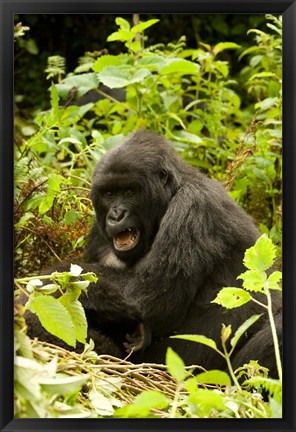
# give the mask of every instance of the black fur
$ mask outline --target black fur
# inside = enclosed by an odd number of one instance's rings
[[[204,335],[214,339],[220,346],[220,335],[222,323],[232,325],[233,332],[251,315],[265,311],[254,303],[225,312],[220,306],[211,303],[220,289],[227,286],[238,286],[237,276],[245,270],[242,263],[245,250],[254,244],[260,234],[250,217],[232,200],[219,182],[212,180],[180,159],[163,137],[147,131],[140,131],[131,135],[120,145],[108,152],[97,165],[94,171],[91,196],[96,213],[96,220],[91,232],[85,258],[86,263],[79,263],[86,271],[91,270],[102,274],[97,284],[90,287],[89,296],[82,299],[89,322],[90,334],[95,334],[96,348],[99,353],[126,355],[124,349],[125,333],[133,333],[140,323],[144,323],[140,350],[132,354],[131,360],[135,362],[164,362],[167,347],[171,345],[188,364],[198,364],[208,368],[225,368],[225,361],[208,347],[185,341],[170,339],[170,335],[187,333]],[[252,359],[270,368],[271,375],[276,376],[275,360],[272,350],[272,340],[267,318],[264,314],[248,331],[233,357],[235,368]],[[127,228],[136,228],[141,235],[136,246],[125,251],[114,247],[113,236]],[[274,307],[277,317],[279,335],[281,326],[280,301],[275,298]],[[32,325],[31,334],[36,334],[36,326]],[[39,331],[38,336],[45,338]]]

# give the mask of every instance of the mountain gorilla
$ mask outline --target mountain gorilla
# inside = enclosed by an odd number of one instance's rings
[[[96,220],[91,230],[84,263],[79,262],[85,271],[93,271],[99,275],[98,283],[89,285],[88,296],[82,295],[81,300],[85,308],[89,329],[89,336],[94,339],[96,352],[126,357],[126,351],[132,351],[130,361],[163,363],[168,345],[175,349],[188,365],[197,364],[209,369],[226,367],[225,360],[209,347],[187,341],[169,338],[176,334],[201,334],[213,339],[219,344],[222,324],[231,324],[233,332],[248,318],[255,313],[264,313],[263,308],[252,302],[239,308],[226,311],[221,307],[211,302],[223,286],[238,286],[237,276],[245,270],[242,263],[245,250],[254,244],[260,234],[250,217],[232,200],[219,182],[212,180],[180,159],[164,138],[152,132],[139,131],[127,137],[123,143],[106,153],[95,167],[92,184],[91,197],[96,214]],[[276,371],[272,339],[266,312],[248,331],[235,351],[232,361],[234,367],[240,366],[252,359],[269,368],[272,376],[276,377]],[[38,323],[36,318],[28,311],[26,315],[30,334],[60,344],[61,342],[47,334]],[[279,335],[281,331],[281,309],[279,299],[274,298],[274,311]],[[63,271],[69,268],[65,263],[54,268]]]

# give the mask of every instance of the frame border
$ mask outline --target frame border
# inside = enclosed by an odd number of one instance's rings
[[[296,418],[294,406],[296,384],[295,377],[296,306],[294,294],[296,262],[295,256],[296,184],[295,168],[296,164],[295,152],[296,136],[296,0],[206,0],[187,0],[183,2],[176,0],[145,1],[131,0],[89,0],[85,2],[81,0],[42,0],[0,0],[2,80],[0,82],[0,132],[1,136],[0,157],[0,237],[1,241],[0,258],[0,315],[2,319],[2,325],[0,329],[0,430],[5,432],[22,431],[26,432],[58,430],[65,431],[120,431],[141,430],[145,432],[154,431],[192,431],[197,430],[228,431],[237,429],[267,432],[276,431],[296,431]],[[100,419],[14,419],[13,414],[13,254],[13,62],[13,15],[18,14],[117,14],[148,13],[166,14],[203,13],[213,14],[222,13],[241,14],[246,13],[253,14],[278,13],[283,15],[283,167],[283,279],[286,292],[283,298],[284,314],[284,384],[283,419]]]

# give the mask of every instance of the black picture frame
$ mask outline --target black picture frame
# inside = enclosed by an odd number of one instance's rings
[[[150,431],[228,431],[234,430],[259,431],[296,431],[295,410],[295,331],[296,327],[295,278],[296,263],[295,256],[295,235],[296,160],[295,156],[296,130],[295,106],[296,100],[296,0],[208,0],[204,1],[194,0],[160,0],[156,1],[130,0],[89,0],[85,1],[35,0],[28,1],[0,0],[1,61],[0,106],[1,121],[0,130],[1,136],[0,159],[0,198],[1,202],[0,225],[1,253],[0,258],[0,275],[1,281],[0,314],[1,318],[0,337],[1,356],[0,361],[0,430],[9,432],[16,431],[116,431],[129,431],[133,430]],[[283,280],[284,292],[283,296],[284,318],[284,384],[283,419],[165,419],[14,419],[13,414],[13,18],[14,14],[57,14],[73,13],[86,14],[97,13],[108,14],[155,13],[160,14],[197,13],[220,14],[224,13],[239,14],[256,14],[275,13],[283,15],[283,181]]]

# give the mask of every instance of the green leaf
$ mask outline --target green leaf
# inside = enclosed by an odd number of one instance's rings
[[[83,307],[81,303],[77,300],[73,301],[69,301],[69,297],[65,294],[58,299],[68,312],[74,325],[75,329],[75,334],[76,340],[84,344],[85,344],[87,336],[87,322],[85,312]]]
[[[138,70],[133,74],[129,71],[127,67],[122,68],[124,67],[106,66],[98,75],[99,79],[102,83],[110,88],[119,88],[128,86],[130,84],[138,82],[142,82],[146,76],[150,75],[150,70],[143,68]]]
[[[141,22],[141,23],[132,27],[132,32],[136,33],[140,33],[144,31],[145,30],[160,21],[158,20],[160,19],[152,19],[145,22]]]
[[[118,56],[110,55],[105,55],[103,56],[98,58],[95,62],[92,67],[93,71],[98,73],[102,70],[107,66],[116,66],[120,65],[121,62],[119,57]]]
[[[249,291],[260,292],[260,291],[264,292],[264,286],[266,279],[266,273],[258,270],[249,270],[239,275],[237,279],[242,279],[243,281],[243,287]]]
[[[218,370],[212,370],[205,372],[201,373],[196,376],[196,380],[200,383],[207,384],[214,384],[222,386],[231,386],[231,380],[228,374],[225,372]]]
[[[230,342],[232,347],[233,347],[234,349],[238,342],[241,337],[247,330],[250,327],[263,315],[261,314],[256,314],[258,315],[254,315],[249,318],[238,328]]]
[[[146,68],[153,69],[159,69],[165,66],[167,63],[166,59],[164,57],[156,55],[148,55],[146,56],[141,58],[138,63],[139,66],[145,66]]]
[[[186,375],[185,365],[183,361],[176,352],[174,352],[170,346],[167,350],[166,357],[166,363],[168,370],[172,377],[176,379],[177,382],[182,382],[185,378],[187,374]]]
[[[169,403],[168,399],[165,395],[158,391],[152,390],[147,390],[149,391],[144,391],[135,398],[133,404],[124,406],[124,407],[117,410],[114,415],[116,417],[148,417],[151,409],[159,409],[161,410],[166,408]]]
[[[107,41],[107,42],[118,41],[124,42],[132,40],[135,36],[135,33],[131,31],[122,30],[118,30],[120,31],[115,32],[108,36]]]
[[[213,340],[203,335],[185,334],[183,335],[181,335],[171,336],[171,338],[183,339],[186,340],[203,344],[208,346],[219,352],[218,348],[217,350],[216,342]]]
[[[265,111],[270,109],[278,102],[279,98],[278,97],[270,98],[272,97],[268,98],[267,98],[262,101],[255,104],[255,109],[258,110]]]
[[[53,297],[39,294],[32,299],[27,306],[30,311],[36,314],[42,325],[48,332],[61,339],[74,348],[76,346],[75,333],[75,329],[71,317],[69,313],[66,309],[59,301]]]
[[[216,297],[211,303],[214,303],[219,304],[224,307],[230,309],[234,308],[239,307],[248,302],[251,298],[250,294],[243,289],[239,288],[234,288],[228,287],[220,290]]]
[[[280,287],[279,283],[282,279],[282,272],[276,271],[275,271],[268,277],[267,281],[267,285],[269,289],[280,290],[281,290],[281,285]]]
[[[60,187],[60,184],[64,182],[66,180],[60,175],[58,175],[54,173],[52,173],[48,175],[48,188],[53,191],[55,192],[59,192],[61,191]]]
[[[254,246],[248,249],[245,254],[244,261],[245,266],[249,269],[254,270],[264,271],[271,267],[274,261],[276,254],[275,246],[273,244],[266,234],[263,234],[257,241]]]
[[[83,73],[85,74],[71,76],[67,77],[60,83],[56,85],[58,92],[63,98],[67,98],[70,91],[75,87],[77,88],[77,98],[82,96],[89,91],[98,87],[98,81],[97,77],[95,73]]]
[[[202,139],[197,135],[186,131],[181,130],[179,131],[174,131],[174,138],[183,142],[185,142],[191,144],[200,144],[202,143]]]
[[[199,69],[200,69],[199,65],[188,60],[175,58],[177,59],[172,59],[166,62],[168,63],[164,66],[164,67],[160,69],[160,73],[163,74],[168,74],[177,73],[183,75],[196,75],[199,73]]]
[[[231,42],[220,42],[215,46],[213,50],[214,56],[215,56],[219,53],[225,50],[230,49],[237,49],[241,47],[241,46],[235,43]]]
[[[54,119],[58,120],[59,108],[59,98],[56,85],[52,82],[50,90],[50,93],[51,105],[53,113]]]
[[[64,395],[62,396],[73,394],[71,393],[76,393],[81,390],[82,386],[88,381],[89,377],[90,376],[86,374],[77,376],[71,376],[61,373],[57,373],[54,377],[48,378],[41,378],[39,382],[42,388],[48,393],[52,395]]]
[[[116,17],[115,21],[116,25],[120,27],[123,30],[128,31],[130,30],[130,26],[129,22],[121,17]]]
[[[39,214],[41,215],[45,213],[52,208],[52,207],[54,200],[55,197],[54,194],[50,194],[46,196],[45,196],[40,203],[39,208]]]

